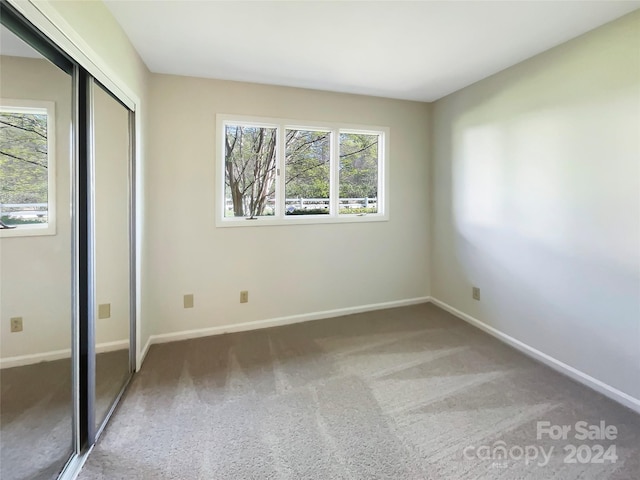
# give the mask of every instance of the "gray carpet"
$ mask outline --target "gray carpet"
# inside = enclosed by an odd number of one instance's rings
[[[524,356],[434,306],[420,305],[243,333],[238,333],[152,346],[142,370],[136,375],[119,409],[80,474],[80,479],[431,479],[640,479],[640,416]],[[618,429],[616,440],[578,441],[570,434],[568,440],[536,439],[536,421],[573,425],[580,420],[597,425],[602,420]],[[605,449],[614,444],[618,460],[599,463],[565,463],[567,444],[584,445],[580,459],[599,460],[597,443]],[[537,460],[525,460],[517,446],[533,455],[533,450],[554,448],[546,465],[540,452]],[[505,459],[494,456],[481,447],[503,445],[512,453]]]
[[[0,370],[0,480],[49,480],[56,479],[72,453],[72,375],[70,358]],[[96,358],[96,418],[103,419],[128,376],[128,349],[98,354]]]
[[[56,478],[72,452],[72,412],[71,361],[68,359],[0,370],[0,480],[47,480]]]

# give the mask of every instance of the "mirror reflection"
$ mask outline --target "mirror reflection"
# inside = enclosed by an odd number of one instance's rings
[[[95,294],[97,311],[95,316],[96,360],[96,397],[95,410],[96,428],[101,425],[130,375],[129,347],[130,341],[130,269],[129,163],[130,149],[129,126],[129,110],[117,101],[98,84],[94,82],[92,86],[93,109],[95,184]]]
[[[71,346],[72,340],[72,243],[70,207],[72,92],[72,78],[3,26],[0,30],[0,311],[0,479],[55,479],[73,452],[73,419]]]

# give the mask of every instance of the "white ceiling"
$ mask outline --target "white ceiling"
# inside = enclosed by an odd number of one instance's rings
[[[588,31],[640,7],[640,1],[371,1],[207,1],[175,0],[171,1],[105,0],[107,6],[121,25],[152,72],[253,82],[424,101],[432,101]]]

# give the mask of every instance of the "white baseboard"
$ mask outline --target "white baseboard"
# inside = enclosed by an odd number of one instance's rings
[[[129,346],[130,341],[126,339],[124,340],[115,341],[109,342],[104,342],[96,345],[96,353],[103,353],[120,350],[127,349]]]
[[[9,357],[0,359],[0,369],[10,368],[15,367],[28,365],[37,363],[46,362],[68,358],[71,356],[71,349],[59,350],[32,354]]]
[[[145,345],[139,355],[136,362],[136,371],[139,371],[151,345],[152,345],[153,337],[155,336],[151,335],[150,335],[145,344]]]
[[[46,352],[24,355],[2,358],[0,360],[0,369],[2,369],[29,365],[44,362],[54,361],[71,357],[71,349],[64,349],[62,350],[50,351]],[[104,353],[128,348],[129,342],[128,340],[118,340],[120,341],[104,342],[96,345],[96,353]]]
[[[395,301],[329,310],[304,314],[261,320],[190,330],[155,335],[151,335],[144,348],[141,355],[143,361],[151,345],[215,335],[261,329],[298,323],[347,315],[371,311],[412,305],[429,302],[430,298],[425,296]]]
[[[449,312],[457,317],[495,337],[505,343],[515,348],[528,356],[543,363],[557,371],[600,393],[634,411],[640,414],[640,400],[609,385],[547,354],[536,349],[467,314],[435,298],[431,297],[430,302]]]
[[[214,335],[259,329],[285,325],[370,311],[419,304],[428,302],[430,298],[425,296],[395,301],[330,310],[248,322],[175,332],[165,334],[151,335],[140,353],[140,358],[137,362],[138,371],[151,345],[156,344]],[[70,349],[0,359],[0,369],[26,365],[65,358],[69,358],[71,353]],[[99,344],[96,348],[97,353],[101,353],[125,348],[129,342],[125,340]]]

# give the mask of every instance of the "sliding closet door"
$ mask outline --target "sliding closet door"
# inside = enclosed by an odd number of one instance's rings
[[[13,27],[14,33],[3,24],[0,28],[0,307],[1,312],[0,433],[0,479],[55,479],[77,448],[74,420],[72,341],[73,335],[73,291],[72,286],[73,242],[71,208],[73,87],[71,62],[61,62],[62,70],[21,39],[21,32],[34,44],[39,43],[3,12],[2,23]]]
[[[99,430],[133,372],[130,352],[131,338],[131,314],[133,301],[131,291],[131,196],[130,191],[131,179],[130,170],[131,160],[130,111],[111,95],[97,82],[91,81],[89,87],[93,172],[94,254],[95,370],[95,429]]]
[[[82,453],[93,445],[110,416],[131,377],[135,360],[132,346],[135,342],[135,277],[133,195],[133,113],[92,77],[89,71],[40,32],[5,1],[0,2],[0,368],[0,479],[57,479],[59,474],[71,478],[80,466]]]

